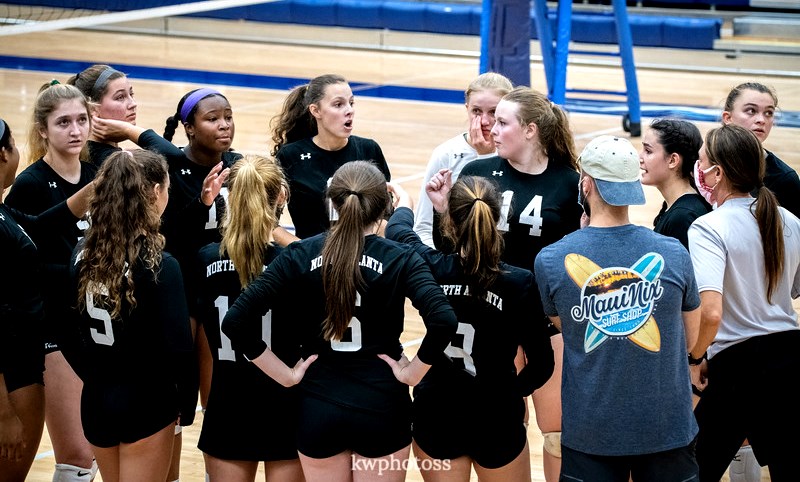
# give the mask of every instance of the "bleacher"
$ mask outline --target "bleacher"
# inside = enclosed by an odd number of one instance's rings
[[[463,35],[480,35],[481,1],[454,3],[394,0],[280,0],[274,2],[194,14],[196,17],[287,24],[342,27],[364,29],[385,29],[404,32],[418,32]],[[630,17],[634,45],[703,49],[713,48],[713,42],[720,37],[722,18],[690,18],[683,16],[650,16],[631,13]],[[612,13],[576,13],[573,17],[572,33],[574,41],[592,43],[616,43],[614,20]],[[85,0],[12,0],[5,3],[49,6],[63,8],[85,8],[92,3]],[[169,3],[162,0],[130,0],[130,9],[160,6]],[[125,10],[125,1],[107,2],[97,0],[97,9]],[[532,39],[536,39],[536,30],[531,13]],[[550,18],[555,28],[555,13],[551,12]],[[743,1],[739,0],[705,0],[719,2]]]
[[[193,17],[227,20],[239,20],[275,24],[381,30],[471,36],[480,36],[481,0],[455,0],[451,3],[414,0],[279,0],[273,2],[193,14]],[[764,10],[763,5],[771,5],[779,11],[800,13],[800,1],[789,0],[629,0],[629,17],[634,46],[698,49],[713,49],[715,41],[719,39],[724,21],[722,15],[715,16],[715,11],[732,10],[743,12]],[[572,18],[572,41],[592,44],[615,44],[617,40],[613,13],[601,6],[610,4],[609,0],[573,0],[575,8]],[[156,7],[177,3],[166,0],[119,0],[112,2],[100,0],[3,0],[11,4],[48,6],[62,8],[90,8],[94,4],[101,10],[123,10]],[[556,26],[555,2],[551,4],[548,17],[554,30]],[[531,11],[531,39],[537,39],[536,25]],[[670,7],[674,7],[675,15],[661,14]],[[648,13],[648,9],[657,7],[659,14]],[[601,7],[581,10],[579,5]]]

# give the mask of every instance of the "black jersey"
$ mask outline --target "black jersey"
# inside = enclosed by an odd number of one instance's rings
[[[79,183],[73,184],[65,180],[50,167],[43,159],[39,159],[24,170],[18,175],[5,200],[8,206],[30,215],[38,215],[64,201],[94,179],[97,169],[89,163],[81,162],[81,173]],[[88,226],[86,219],[75,220],[71,229],[59,230],[37,240],[38,251],[43,264],[43,276],[40,282],[48,307],[48,312],[65,308],[72,303],[72,299],[67,297],[65,288],[67,280],[68,264],[74,248]]]
[[[678,239],[688,251],[688,229],[695,219],[711,211],[711,206],[707,203],[703,197],[696,193],[691,194],[685,194],[676,199],[672,206],[668,209],[665,201],[660,211],[654,220],[654,232]]]
[[[489,393],[496,397],[498,391],[526,396],[546,382],[553,372],[553,354],[535,281],[531,271],[500,263],[502,272],[485,295],[476,296],[471,292],[470,276],[465,273],[458,254],[444,254],[425,245],[413,230],[414,215],[410,209],[402,208],[395,211],[386,228],[386,237],[411,245],[428,263],[457,315],[459,337],[442,351],[419,386],[421,390],[425,385],[439,383],[474,387],[476,396]],[[519,344],[523,347],[528,363],[517,377],[514,361]]]
[[[234,351],[230,340],[221,330],[222,321],[229,308],[237,299],[242,291],[238,274],[233,263],[227,255],[220,256],[220,243],[212,243],[199,250],[196,266],[191,275],[197,280],[197,305],[192,308],[195,319],[204,326],[214,362],[214,379],[219,374],[224,373],[232,378],[247,375],[260,380],[265,378],[272,382],[240,352]],[[299,351],[295,342],[291,322],[272,322],[276,317],[293,316],[278,304],[270,310],[259,315],[260,323],[254,323],[250,326],[254,331],[247,333],[248,337],[261,338],[279,358],[289,365],[294,365],[300,357]],[[265,250],[264,265],[268,266],[284,248],[270,244]]]
[[[168,159],[171,185],[169,201],[163,217],[162,231],[166,239],[165,250],[177,258],[184,269],[186,286],[191,294],[194,281],[188,275],[191,263],[195,260],[198,250],[209,243],[222,241],[220,228],[227,202],[228,190],[226,183],[210,207],[202,203],[200,197],[204,180],[213,167],[200,165],[193,162],[181,152],[181,156]],[[239,153],[228,151],[222,154],[223,169],[231,167],[235,161],[243,157]]]
[[[765,162],[765,174],[763,182],[765,186],[772,190],[781,206],[792,212],[795,216],[800,217],[800,197],[797,192],[800,191],[800,179],[798,173],[771,152],[767,151]]]
[[[136,143],[142,148],[162,154],[166,158],[167,162],[173,161],[182,157],[182,152],[179,148],[156,133],[151,128],[141,133]],[[99,169],[103,162],[112,154],[122,150],[121,148],[105,143],[89,140],[87,143],[89,155],[87,160]]]
[[[326,316],[321,271],[321,255],[326,233],[290,245],[244,292],[229,310],[223,322],[223,332],[231,339],[234,350],[241,350],[250,360],[264,353],[266,345],[260,337],[249,336],[254,322],[279,300],[293,303],[291,322],[297,331],[303,358],[317,353],[320,357],[310,365],[300,386],[304,392],[343,406],[378,412],[390,412],[396,407],[390,403],[408,403],[408,388],[395,379],[388,365],[376,356],[383,353],[397,360],[403,351],[399,339],[404,327],[404,300],[408,297],[419,311],[427,330],[417,355],[424,363],[432,363],[446,347],[455,333],[457,322],[453,311],[426,263],[410,248],[374,235],[367,235],[359,267],[365,284],[358,291],[353,318],[342,341],[326,341],[321,334],[322,323]]]
[[[20,344],[23,339],[34,337],[41,332],[44,310],[40,287],[41,282],[40,261],[36,246],[29,236],[15,220],[15,212],[0,202],[0,252],[4,253],[3,274],[0,278],[0,374],[5,373],[18,362],[10,357],[15,352],[14,347]],[[43,357],[43,340],[39,340],[38,345],[42,350]]]
[[[168,205],[164,214],[164,232],[166,239],[165,250],[177,256],[181,261],[193,259],[199,249],[212,242],[218,242],[222,239],[219,227],[224,214],[228,192],[227,187],[222,188],[214,203],[210,207],[203,204],[200,197],[204,180],[214,166],[205,166],[194,163],[184,155],[181,159],[175,158],[169,163],[171,185]],[[238,153],[227,151],[222,154],[223,169],[231,167],[235,161],[243,157]]]
[[[498,227],[504,234],[505,247],[502,259],[511,265],[533,270],[535,257],[542,248],[560,239],[565,235],[579,229],[582,210],[577,201],[577,189],[579,174],[573,169],[550,162],[544,172],[535,175],[519,172],[506,160],[499,157],[474,160],[465,166],[459,176],[478,176],[491,179],[498,187],[503,199],[502,217]]]
[[[330,222],[337,219],[337,214],[325,199],[325,193],[331,178],[337,169],[348,162],[358,160],[371,161],[385,174],[387,182],[391,180],[389,169],[381,149],[374,140],[351,135],[346,146],[338,151],[330,151],[320,148],[310,138],[287,144],[280,149],[276,157],[284,170],[290,186],[290,197],[288,207],[295,229],[296,235],[302,239],[324,232],[329,228]]]
[[[295,440],[296,424],[295,414],[297,405],[295,388],[285,388],[266,375],[239,352],[233,350],[230,339],[221,331],[222,320],[230,307],[242,292],[238,274],[233,263],[227,255],[221,256],[219,243],[211,243],[199,251],[195,268],[191,274],[197,281],[197,300],[193,315],[204,327],[213,361],[212,380],[198,447],[204,452],[219,458],[241,460],[283,460],[297,457]],[[247,325],[252,331],[246,336],[262,339],[288,366],[293,366],[300,358],[298,346],[293,341],[291,321],[274,322],[287,312],[277,306],[257,317],[261,321]],[[264,264],[268,266],[283,248],[270,244],[264,251]],[[249,430],[242,432],[242,426],[247,426]]]
[[[145,268],[141,258],[132,267],[136,304],[133,308],[125,299],[118,317],[113,318],[102,306],[99,292],[87,297],[85,309],[73,308],[67,318],[61,346],[67,360],[84,383],[84,389],[95,393],[104,386],[129,386],[151,391],[154,398],[164,394],[166,399],[177,400],[176,415],[180,412],[180,425],[190,425],[194,419],[198,390],[197,372],[188,310],[183,290],[182,275],[176,259],[167,253],[163,253],[163,258],[155,273]],[[69,290],[73,299],[78,299],[78,269],[82,254],[82,242],[75,249],[70,268],[70,281]]]

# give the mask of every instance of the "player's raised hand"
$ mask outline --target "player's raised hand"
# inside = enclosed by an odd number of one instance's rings
[[[211,206],[214,201],[219,194],[230,172],[230,168],[222,169],[223,163],[221,162],[214,166],[204,180],[201,195],[201,201],[207,206]]]
[[[396,209],[400,207],[406,207],[413,210],[413,200],[405,189],[399,184],[392,182],[388,182],[387,187],[388,191],[392,194],[393,202],[393,208]]]
[[[125,121],[106,118],[102,118],[96,115],[92,115],[92,134],[95,140],[102,142],[119,142],[129,140],[136,142],[145,129]]]
[[[425,188],[428,196],[431,201],[434,208],[437,212],[442,213],[446,211],[448,206],[448,199],[449,193],[452,187],[452,170],[444,168],[432,176]]]
[[[494,140],[490,133],[483,132],[482,119],[480,115],[476,115],[471,118],[469,132],[469,144],[475,149],[479,155],[484,155],[492,153],[495,151],[495,145]]]

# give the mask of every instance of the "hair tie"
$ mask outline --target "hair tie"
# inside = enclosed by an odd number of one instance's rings
[[[51,86],[56,85],[61,83],[56,79],[52,79],[49,84]]]
[[[354,195],[361,199],[361,193],[355,191],[349,190],[348,190],[344,192],[347,196]]]
[[[91,89],[90,94],[90,98],[99,100],[99,96],[102,91],[106,86],[109,78],[116,73],[122,73],[109,66],[104,69],[98,77]]]
[[[213,95],[222,95],[219,91],[209,88],[201,88],[189,95],[184,102],[180,112],[180,121],[187,122],[189,115],[199,101],[208,96]]]
[[[473,205],[477,203],[479,201],[483,202],[483,199],[479,197],[477,197],[472,200],[471,205]]]

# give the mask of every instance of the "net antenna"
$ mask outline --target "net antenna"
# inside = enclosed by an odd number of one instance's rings
[[[31,7],[21,5],[12,10],[8,4],[4,8],[4,15],[0,15],[0,29],[0,36],[5,36],[36,32],[75,28],[84,28],[98,25],[183,15],[201,12],[258,4],[274,2],[278,0],[209,0],[150,8],[113,12],[88,9],[70,9],[74,14],[69,18],[64,18],[65,9],[61,9],[60,13],[55,9],[45,10],[39,6],[40,15],[31,15]],[[51,18],[55,16],[60,18],[41,20],[43,18]]]

